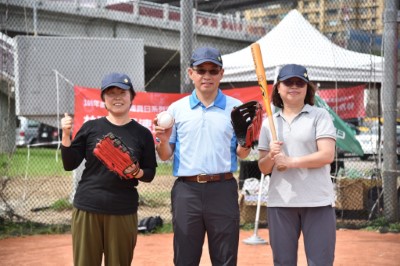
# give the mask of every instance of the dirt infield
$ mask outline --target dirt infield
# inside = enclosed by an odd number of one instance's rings
[[[338,230],[335,261],[335,265],[381,265],[396,266],[400,265],[400,234],[393,234],[391,233],[383,234],[372,232],[349,230]],[[27,265],[31,266],[54,265],[72,265],[72,257],[71,234],[61,235],[35,236],[19,238],[11,238],[0,241],[0,264],[4,266],[10,266]],[[138,241],[132,265],[147,266],[158,266],[173,265],[172,261],[173,257],[172,246],[172,234],[153,234],[151,235],[139,235]],[[272,260],[271,250],[269,245],[246,245],[242,241],[253,235],[253,231],[241,231],[240,236],[239,257],[238,266],[258,266],[273,265]],[[205,266],[211,265],[208,255],[208,248],[205,244],[203,250],[203,256],[200,265]],[[304,247],[300,239],[299,256],[299,261],[298,265],[307,265],[305,260]],[[268,229],[260,229],[257,234],[263,239],[268,240]]]

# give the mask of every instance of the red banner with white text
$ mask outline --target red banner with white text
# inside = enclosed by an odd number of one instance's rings
[[[130,109],[130,117],[149,129],[154,133],[154,126],[152,121],[159,112],[167,110],[168,106],[175,101],[189,94],[169,93],[137,92],[136,96]],[[98,89],[76,86],[74,87],[75,95],[75,102],[74,119],[73,136],[75,136],[77,132],[84,122],[108,115],[104,105],[104,103],[100,97],[100,90]],[[255,100],[263,104],[262,95],[258,86],[244,88],[223,90],[225,94],[236,98],[244,102]],[[269,91],[271,91],[272,86],[268,86]]]
[[[365,85],[358,86],[346,88],[318,90],[318,94],[335,112],[341,119],[344,119],[365,117],[366,113],[364,103],[364,91]]]

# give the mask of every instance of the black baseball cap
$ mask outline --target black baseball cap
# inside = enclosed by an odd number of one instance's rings
[[[288,64],[281,68],[280,72],[279,70],[278,81],[282,81],[295,77],[299,78],[303,80],[308,83],[309,81],[307,70],[304,66],[295,64]]]
[[[222,67],[223,65],[222,61],[222,57],[220,53],[217,49],[209,47],[200,47],[202,48],[197,48],[193,53],[190,62],[190,66],[196,66],[206,62],[210,62]]]

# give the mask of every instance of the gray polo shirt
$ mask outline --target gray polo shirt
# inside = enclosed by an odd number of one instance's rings
[[[271,175],[267,199],[267,205],[270,207],[313,207],[330,205],[334,206],[334,195],[333,186],[330,176],[330,165],[325,165],[324,167],[311,169],[305,168],[291,168],[281,172],[274,167]],[[290,157],[300,157],[317,151],[317,145],[316,140],[322,138],[331,138],[336,140],[336,130],[329,114],[326,110],[315,106],[305,105],[302,111],[294,118],[290,124],[286,122],[281,111],[274,114],[274,121],[278,139],[284,142],[283,147],[284,152]],[[268,119],[264,119],[260,134],[258,148],[260,150],[269,151],[269,144],[272,139],[269,126]]]

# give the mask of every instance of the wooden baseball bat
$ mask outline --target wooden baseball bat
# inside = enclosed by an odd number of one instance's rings
[[[270,127],[273,141],[277,141],[277,136],[272,113],[269,96],[267,89],[267,82],[264,65],[263,64],[262,55],[259,43],[253,43],[251,46],[251,51],[255,66],[255,71],[257,76],[258,84],[260,88],[264,103],[266,113],[267,113],[269,125]],[[282,165],[278,165],[277,168],[280,172],[286,170],[286,166]]]

